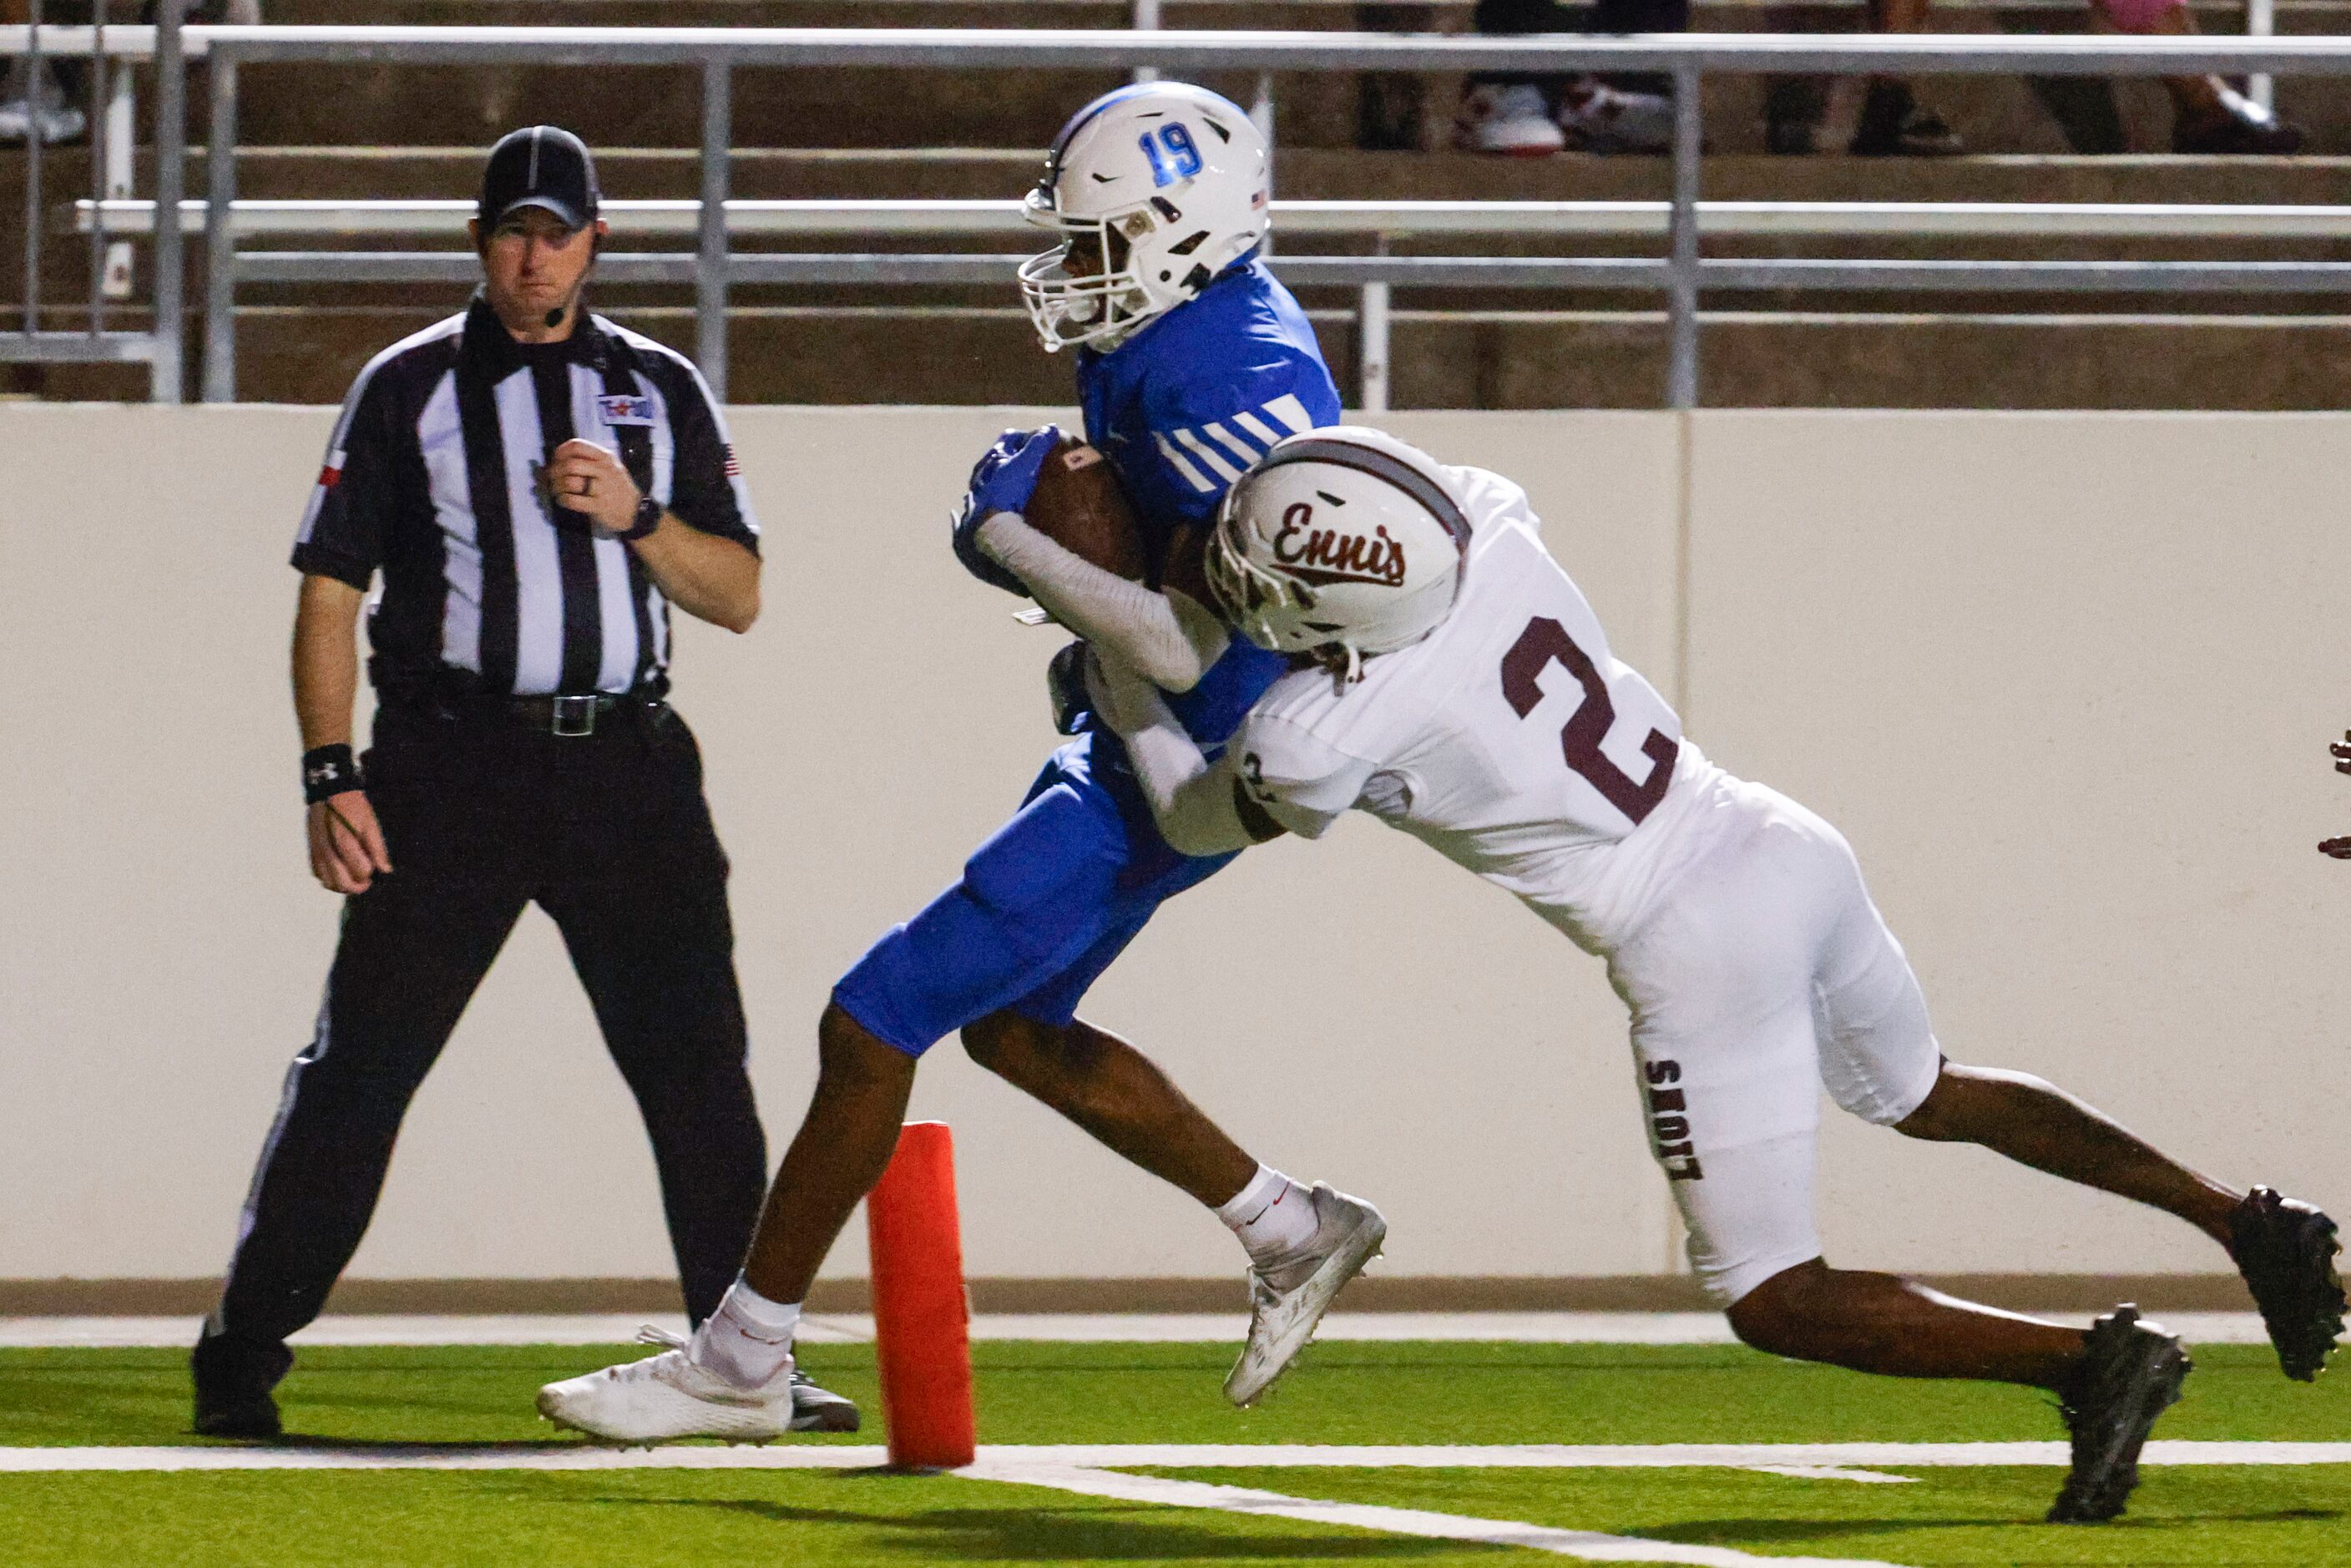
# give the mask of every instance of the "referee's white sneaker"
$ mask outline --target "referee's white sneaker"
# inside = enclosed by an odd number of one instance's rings
[[[766,1384],[747,1391],[692,1362],[688,1341],[649,1327],[639,1332],[640,1342],[665,1346],[659,1355],[542,1386],[537,1401],[539,1412],[552,1422],[612,1443],[644,1444],[696,1437],[762,1443],[793,1430],[856,1430],[856,1410],[850,1402],[815,1386],[788,1360]]]
[[[1382,1214],[1371,1205],[1318,1182],[1310,1192],[1319,1222],[1313,1238],[1300,1250],[1250,1270],[1251,1320],[1245,1349],[1224,1384],[1224,1393],[1234,1405],[1245,1406],[1254,1402],[1282,1374],[1309,1342],[1338,1291],[1379,1253],[1388,1227]]]

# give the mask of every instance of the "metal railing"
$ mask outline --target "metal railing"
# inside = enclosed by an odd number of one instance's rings
[[[1395,287],[1634,288],[1664,292],[1669,326],[1666,402],[1679,409],[1697,403],[1701,293],[1782,289],[2323,293],[2351,286],[2351,262],[1702,259],[1699,237],[1732,214],[1699,200],[1702,136],[1699,83],[1707,73],[2113,76],[2202,74],[2351,75],[2351,38],[1689,35],[1621,37],[994,29],[393,27],[192,27],[168,61],[156,39],[160,104],[176,92],[190,57],[211,66],[205,221],[207,323],[204,386],[208,401],[234,396],[234,291],[238,279],[387,281],[471,277],[471,253],[239,252],[235,153],[240,67],[265,62],[698,67],[703,79],[699,201],[690,204],[696,245],[691,255],[610,254],[601,267],[612,280],[695,283],[697,360],[724,391],[727,291],[734,283],[972,283],[1001,280],[1012,258],[985,256],[737,253],[730,245],[736,205],[727,201],[733,72],[739,68],[1039,68],[1272,74],[1277,72],[1656,71],[1676,83],[1671,199],[1662,205],[1666,250],[1659,257],[1500,257],[1405,256],[1281,256],[1279,268],[1291,283],[1361,289],[1362,361],[1384,366],[1390,289]],[[158,340],[177,353],[175,273],[159,264],[183,225],[158,230]],[[158,152],[164,177],[175,173],[184,136],[173,113],[159,110]],[[1802,223],[1803,204],[1737,204],[1746,223]],[[2262,222],[2324,222],[2305,209],[2263,210]],[[1638,215],[1645,232],[1656,233],[1654,205]],[[2059,220],[2036,206],[2024,218],[2052,225]],[[180,206],[158,181],[161,210]]]
[[[0,28],[0,57],[28,56],[35,105],[41,104],[44,59],[82,57],[89,60],[86,107],[90,189],[101,217],[85,227],[88,235],[88,292],[82,330],[43,330],[44,314],[56,308],[43,299],[42,280],[46,145],[36,120],[24,154],[22,285],[17,331],[0,333],[0,362],[146,362],[154,402],[179,402],[183,377],[182,239],[177,234],[155,236],[151,326],[143,332],[109,326],[109,306],[132,298],[135,274],[128,238],[112,234],[102,214],[108,205],[131,196],[135,157],[132,67],[146,62],[156,68],[155,112],[159,124],[171,128],[169,155],[159,134],[157,198],[173,204],[182,196],[185,78],[178,7],[164,6],[161,26],[109,26],[109,0],[95,0],[92,25],[68,27],[42,25],[43,0],[31,0],[28,25]]]

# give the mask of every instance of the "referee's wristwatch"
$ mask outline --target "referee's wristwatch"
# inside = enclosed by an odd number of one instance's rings
[[[665,510],[659,500],[648,494],[641,497],[632,514],[630,527],[608,536],[625,542],[645,538],[657,530]]]

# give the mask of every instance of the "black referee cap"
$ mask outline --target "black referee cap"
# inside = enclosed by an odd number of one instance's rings
[[[538,206],[551,213],[574,230],[585,227],[597,221],[600,193],[591,157],[583,142],[575,134],[556,126],[539,125],[511,131],[492,149],[483,176],[476,212],[484,242],[506,216],[520,206]]]

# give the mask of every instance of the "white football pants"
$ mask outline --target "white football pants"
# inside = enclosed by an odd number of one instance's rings
[[[1709,1295],[1725,1308],[1778,1272],[1821,1256],[1812,1196],[1820,1088],[1844,1110],[1876,1124],[1897,1123],[1921,1104],[1937,1079],[1940,1058],[1919,987],[1902,949],[1870,899],[1849,844],[1827,821],[1770,788],[1719,774],[1706,849],[1688,863],[1610,957],[1611,981],[1633,1012],[1632,1040],[1652,1145],[1688,1228],[1688,1259]]]

